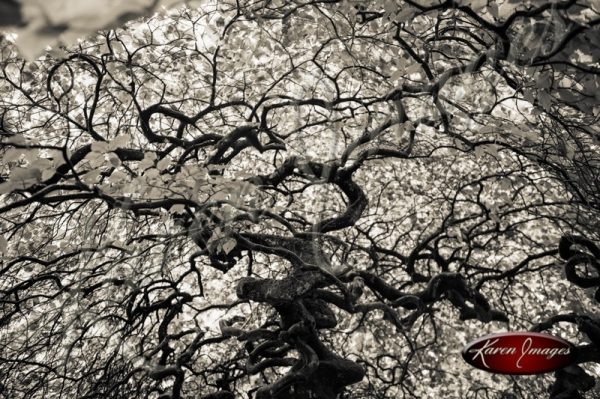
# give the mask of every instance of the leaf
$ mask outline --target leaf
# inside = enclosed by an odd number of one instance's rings
[[[154,168],[152,168],[147,170],[146,170],[143,175],[147,178],[154,178],[159,176],[159,172],[158,169]]]
[[[539,89],[547,89],[551,87],[552,85],[552,76],[548,73],[543,73],[539,74],[536,80],[536,87]]]
[[[105,142],[99,142],[97,141],[91,144],[91,148],[92,152],[104,154],[104,153],[108,152],[109,148],[109,143]]]
[[[80,179],[87,184],[92,184],[96,183],[97,179],[100,175],[100,171],[99,169],[95,169],[90,171],[89,171],[83,175]]]
[[[227,254],[229,254],[235,247],[237,243],[235,239],[233,238],[228,238],[222,246],[223,251]]]
[[[9,162],[18,160],[27,150],[23,149],[15,148],[11,148],[7,150],[6,151],[3,156],[3,161]]]
[[[30,167],[39,169],[40,170],[44,170],[48,169],[52,167],[52,162],[44,158],[39,158],[39,157],[32,161],[30,165]]]
[[[488,9],[491,15],[497,19],[498,17],[499,19],[499,6],[494,0],[488,7]]]
[[[14,184],[13,184],[9,182],[3,182],[5,183],[0,183],[0,195],[9,193],[13,191],[15,187]]]
[[[485,7],[487,6],[488,2],[487,0],[470,0],[469,3],[470,7],[475,11],[477,11],[481,10]]]
[[[565,147],[565,157],[570,160],[574,160],[573,159],[575,155],[575,150],[571,145],[567,144]]]
[[[51,161],[52,163],[52,167],[55,168],[65,163],[65,161],[64,156],[62,152],[58,150],[49,150],[48,152],[47,159]]]
[[[506,2],[500,6],[498,11],[499,13],[498,18],[502,18],[503,19],[509,16],[515,11],[517,7],[521,5],[521,0],[517,0],[519,1],[514,1]]]
[[[405,4],[400,12],[396,17],[396,21],[400,23],[401,22],[405,22],[411,19],[415,14],[415,9]]]
[[[397,5],[395,0],[386,0],[384,3],[384,11],[388,14],[394,14],[398,9],[398,5]]]
[[[119,148],[125,147],[129,144],[130,138],[130,136],[128,135],[123,134],[118,136],[111,140],[108,144],[108,150],[113,151]]]
[[[133,252],[133,248],[125,243],[119,240],[113,241],[111,245],[120,249],[124,251],[124,252],[131,253]]]
[[[2,235],[0,235],[0,253],[6,253],[7,251],[8,246],[8,242],[4,236]]]
[[[214,194],[211,198],[214,201],[223,201],[228,199],[229,194],[224,190],[223,190]]]
[[[523,98],[528,102],[532,104],[535,102],[535,96],[533,91],[529,89],[523,89]]]
[[[551,110],[552,102],[552,97],[544,90],[540,90],[538,93],[538,99],[540,104],[544,110],[549,111]]]
[[[400,68],[391,75],[390,79],[393,81],[395,81],[399,79],[405,75],[406,73],[406,71],[404,69]]]
[[[172,206],[171,207],[169,210],[170,213],[175,214],[180,214],[185,212],[185,206],[181,204],[177,204]]]
[[[416,63],[413,64],[406,68],[406,71],[405,69],[406,74],[420,73],[422,71],[421,66],[420,64]]]
[[[53,169],[44,169],[42,173],[42,181],[45,181],[49,179],[55,175],[56,171]]]
[[[33,184],[41,181],[42,173],[40,169],[32,167],[26,168],[18,167],[11,170],[9,181],[12,184],[16,187],[23,188],[29,184]]]
[[[24,136],[20,135],[13,135],[15,136],[11,136],[7,139],[4,142],[8,144],[27,145],[27,140]]]
[[[127,179],[127,174],[126,174],[123,172],[118,170],[114,170],[110,177],[110,180],[115,183],[120,182],[126,179]]]
[[[86,160],[91,168],[97,168],[103,165],[105,160],[104,155],[104,154],[96,152],[92,152],[88,154],[87,154],[84,160]]]
[[[117,154],[113,152],[112,152],[108,154],[108,159],[110,163],[113,167],[117,167],[121,165],[121,161]]]
[[[30,163],[32,163],[39,159],[39,155],[38,151],[34,150],[27,150],[24,152],[25,158],[25,160],[29,162]]]
[[[155,161],[157,157],[156,153],[151,152],[147,152],[144,156],[143,160],[138,164],[139,169],[141,170],[145,170],[149,168],[154,165],[154,161]]]
[[[166,157],[162,159],[157,163],[156,167],[159,171],[163,171],[164,170],[168,167],[171,162],[169,158]]]

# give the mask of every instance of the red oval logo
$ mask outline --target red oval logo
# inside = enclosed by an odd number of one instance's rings
[[[470,343],[463,349],[462,354],[465,361],[475,367],[489,372],[505,374],[536,374],[550,372],[567,366],[575,360],[575,346],[567,341],[544,333],[526,332],[510,332],[489,335]]]

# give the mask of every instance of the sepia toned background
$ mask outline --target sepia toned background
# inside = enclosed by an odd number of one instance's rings
[[[600,10],[595,1],[436,1],[243,0],[179,2],[0,1],[4,31],[0,45],[0,398],[249,398],[264,399],[297,398],[595,398],[600,396],[599,258]],[[489,333],[526,330],[548,332],[578,346],[576,364],[545,375],[511,376],[487,373],[465,364],[459,352],[468,343]]]

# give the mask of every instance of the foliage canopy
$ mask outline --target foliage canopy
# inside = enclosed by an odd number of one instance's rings
[[[533,397],[576,398],[591,390],[600,360],[600,326],[595,312],[600,252],[597,247],[599,221],[600,11],[593,1],[429,1],[241,0],[207,2],[127,24],[31,62],[21,60],[9,34],[3,40],[0,62],[1,121],[0,130],[0,395],[7,398],[303,398],[481,397]],[[460,362],[459,349],[468,341],[489,332],[520,329],[551,330],[583,347],[578,364],[549,376],[520,379],[479,374]]]

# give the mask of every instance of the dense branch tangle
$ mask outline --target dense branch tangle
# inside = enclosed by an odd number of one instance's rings
[[[184,397],[335,398],[352,388],[356,395],[397,397],[412,390],[416,358],[437,342],[437,331],[452,320],[504,323],[513,314],[526,321],[523,306],[501,299],[514,282],[542,272],[556,279],[552,263],[562,229],[589,233],[597,219],[575,224],[571,215],[594,215],[598,205],[595,115],[597,56],[582,38],[597,34],[598,14],[591,8],[571,1],[525,6],[508,2],[498,10],[475,2],[418,3],[364,2],[363,9],[338,1],[280,2],[270,1],[206,4],[102,34],[55,59],[49,56],[34,64],[23,64],[8,47],[2,54],[1,233],[7,241],[2,267],[0,327],[6,347],[0,350],[3,382],[0,393],[8,397]],[[389,358],[371,355],[363,337],[389,341]],[[541,51],[528,58],[527,52],[539,38]],[[230,346],[234,337],[245,345]]]

